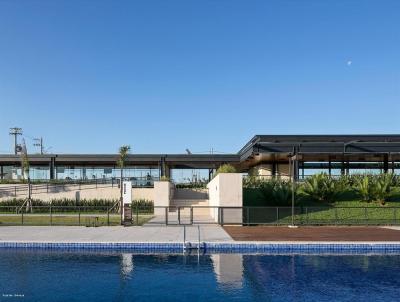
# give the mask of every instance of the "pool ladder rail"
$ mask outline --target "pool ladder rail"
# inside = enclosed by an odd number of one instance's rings
[[[197,226],[198,236],[198,241],[197,245],[193,245],[191,242],[187,241],[186,240],[186,227],[184,224],[183,229],[184,227],[184,231],[183,236],[184,234],[183,243],[183,251],[196,250],[198,251],[203,250],[204,252],[205,248],[205,243],[200,241],[201,236],[200,231],[200,226]]]

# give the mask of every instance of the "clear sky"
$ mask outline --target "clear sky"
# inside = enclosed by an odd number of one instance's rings
[[[400,1],[336,0],[249,1],[223,0],[139,1],[63,0],[0,0],[0,153],[11,152],[13,144],[7,130],[15,125],[23,128],[29,152],[35,152],[31,138],[41,136],[51,152],[68,153],[114,153],[121,144],[131,144],[134,153],[184,153],[187,147],[194,152],[208,151],[237,152],[254,134],[350,133],[400,133]]]

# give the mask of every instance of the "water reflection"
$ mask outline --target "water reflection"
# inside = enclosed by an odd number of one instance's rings
[[[133,270],[134,265],[133,264],[133,254],[129,253],[122,253],[121,256],[121,272],[122,276],[127,277],[129,277],[131,274]]]
[[[223,286],[227,286],[239,288],[243,287],[243,255],[239,254],[215,254],[210,256],[211,260],[212,258],[214,272],[216,276],[216,279],[219,284]]]

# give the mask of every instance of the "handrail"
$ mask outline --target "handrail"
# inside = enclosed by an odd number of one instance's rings
[[[112,207],[108,209],[108,212],[111,212],[116,206],[120,204],[120,201],[119,201],[115,202],[115,203]]]
[[[24,206],[26,206],[27,203],[29,199],[27,197],[21,206],[18,210],[18,213],[20,213]]]

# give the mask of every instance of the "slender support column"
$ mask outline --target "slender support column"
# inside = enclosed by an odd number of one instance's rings
[[[52,157],[50,163],[50,179],[54,179],[56,178],[55,167],[55,158]]]
[[[328,172],[329,176],[331,176],[331,172],[332,168],[331,159],[329,159],[328,166]]]
[[[341,166],[341,175],[345,175],[345,169],[344,154],[342,159]]]
[[[389,168],[388,155],[389,154],[384,154],[383,167],[383,169],[384,173],[388,173]]]
[[[208,175],[209,173],[208,178],[208,182],[210,182],[212,177],[213,171],[213,169],[209,169],[209,171]]]
[[[277,176],[277,164],[278,163],[274,162],[272,164],[272,170],[271,172],[273,173],[271,173],[273,177]]]

